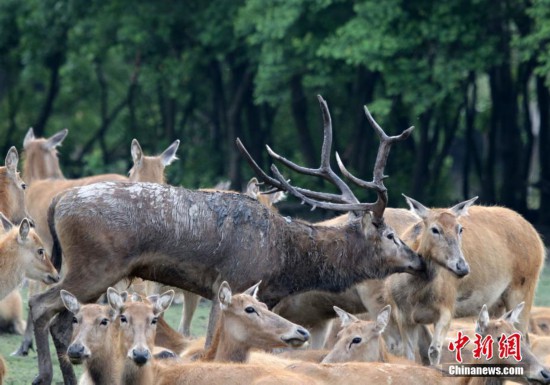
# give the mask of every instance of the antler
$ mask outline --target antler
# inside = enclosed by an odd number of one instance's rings
[[[319,94],[318,98],[323,116],[324,130],[324,139],[321,154],[321,162],[319,167],[315,169],[300,166],[274,152],[270,147],[265,145],[270,156],[289,168],[299,173],[321,177],[338,187],[341,192],[341,195],[317,192],[293,186],[284,178],[275,165],[270,166],[275,178],[269,176],[257,165],[239,139],[237,139],[237,146],[261,180],[277,189],[286,191],[312,206],[312,210],[318,207],[332,210],[345,211],[372,211],[374,220],[378,221],[382,220],[383,213],[387,203],[387,190],[382,181],[387,177],[383,173],[392,144],[407,138],[412,131],[413,127],[408,128],[399,135],[390,137],[386,135],[382,128],[375,122],[367,108],[365,106],[365,112],[370,123],[376,131],[380,139],[380,143],[374,168],[373,182],[369,182],[362,180],[352,175],[344,166],[337,152],[336,157],[341,173],[352,182],[360,187],[375,190],[378,196],[374,203],[360,203],[347,184],[331,169],[330,158],[332,143],[332,126],[330,114],[325,100]]]

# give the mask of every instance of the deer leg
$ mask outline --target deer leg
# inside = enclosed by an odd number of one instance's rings
[[[419,326],[418,343],[418,347],[420,359],[423,365],[427,366],[430,365],[430,361],[428,351],[429,353],[429,347],[433,338],[432,334],[426,325],[423,324]]]
[[[324,320],[315,325],[314,325],[309,328],[311,339],[310,338],[311,344],[311,349],[321,349],[324,347],[330,323],[330,320]]]
[[[205,348],[210,347],[214,333],[216,327],[218,322],[220,309],[220,304],[216,296],[212,301],[212,304],[209,319],[207,333],[206,337]]]
[[[57,353],[60,366],[64,380],[64,385],[77,385],[77,380],[73,368],[69,361],[64,358],[71,340],[72,334],[72,315],[69,311],[65,309],[55,318],[51,324],[50,331]]]
[[[387,325],[383,333],[384,340],[390,353],[396,355],[403,355],[403,342],[399,328],[399,326],[393,315],[391,315]],[[373,314],[378,314],[376,313],[370,313]]]
[[[524,307],[522,311],[519,316],[519,322],[517,325],[517,329],[521,331],[523,335],[527,337],[527,343],[529,343],[528,332],[529,320],[532,306],[534,298],[534,288],[517,288],[509,287],[503,299],[506,311],[509,311],[513,309],[520,303],[524,301],[525,302]]]
[[[440,361],[441,355],[441,350],[450,325],[451,317],[452,319],[451,311],[448,309],[441,309],[440,317],[439,318],[435,325],[432,341],[429,347],[428,352],[429,359],[431,365],[438,365]]]
[[[198,295],[184,290],[183,293],[184,301],[182,311],[182,315],[178,331],[189,338],[190,334],[190,329],[193,316],[196,310],[201,297]]]
[[[415,353],[418,342],[418,330],[417,325],[403,325],[400,327],[401,333],[401,338],[403,342],[403,356],[411,361],[415,361]]]
[[[28,355],[28,351],[33,348],[33,340],[34,326],[31,314],[29,310],[28,314],[26,327],[24,332],[23,339],[18,349],[10,354],[13,356],[24,357]]]

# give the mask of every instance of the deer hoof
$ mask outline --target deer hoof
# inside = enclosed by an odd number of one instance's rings
[[[52,381],[51,375],[50,377],[49,379],[44,377],[40,375],[39,375],[33,380],[32,385],[50,385]]]
[[[428,352],[430,363],[433,367],[433,365],[438,365],[440,360],[440,351],[437,347],[433,346],[430,346]]]
[[[24,357],[28,356],[29,349],[30,350],[34,350],[32,341],[26,341],[24,340],[21,344],[17,350],[11,353],[11,356],[20,357]]]

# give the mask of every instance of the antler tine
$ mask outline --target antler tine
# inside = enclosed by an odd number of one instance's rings
[[[279,191],[288,191],[284,185],[278,180],[271,177],[264,172],[258,165],[251,156],[244,146],[239,138],[236,139],[236,144],[239,150],[259,178],[266,183],[272,186],[276,189],[272,192]],[[340,195],[333,194],[329,193],[325,193],[317,192],[297,187],[293,188],[301,194],[311,198],[323,200],[331,202],[340,203],[343,201]]]
[[[314,199],[310,198],[304,194],[299,191],[300,189],[294,187],[288,183],[279,171],[275,165],[271,165],[271,169],[273,173],[280,183],[284,186],[287,191],[299,199],[303,202],[307,203],[312,206],[312,211],[316,209],[317,207],[325,209],[340,211],[368,211],[372,210],[372,204],[364,203],[336,203],[321,201]]]
[[[332,146],[332,125],[329,110],[326,101],[318,94],[318,98],[320,105],[323,118],[324,136],[321,154],[321,160],[319,168],[314,169],[300,166],[278,154],[273,151],[270,147],[266,145],[267,151],[272,158],[280,162],[287,167],[299,173],[321,177],[330,182],[340,189],[341,193],[338,199],[332,199],[333,202],[347,204],[358,204],[359,200],[355,196],[349,187],[332,169],[330,165],[330,157]]]
[[[414,127],[412,126],[405,130],[400,135],[392,136],[388,136],[376,121],[375,121],[367,107],[365,105],[364,110],[369,122],[376,132],[380,140],[380,143],[373,172],[373,182],[368,182],[360,179],[352,175],[345,167],[342,162],[338,153],[336,155],[338,165],[343,175],[355,184],[363,188],[374,189],[378,195],[377,201],[373,205],[373,217],[378,220],[382,219],[384,211],[388,201],[387,190],[382,181],[388,177],[383,173],[385,168],[391,147],[395,143],[403,140],[409,137]]]

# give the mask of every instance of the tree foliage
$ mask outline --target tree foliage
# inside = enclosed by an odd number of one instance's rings
[[[0,0],[0,122],[0,141],[4,154],[11,145],[19,146],[29,125],[40,135],[47,135],[67,126],[71,132],[62,150],[62,166],[66,175],[73,177],[109,171],[124,173],[130,166],[129,145],[135,136],[148,153],[158,152],[177,137],[182,140],[179,163],[169,169],[171,182],[193,188],[210,186],[222,179],[231,179],[232,187],[239,189],[252,173],[235,150],[234,141],[240,136],[265,169],[270,165],[262,145],[267,143],[290,158],[311,166],[317,163],[322,130],[315,94],[326,97],[334,120],[335,145],[352,172],[368,180],[377,144],[361,109],[366,103],[381,125],[391,134],[415,124],[413,139],[394,148],[387,171],[391,205],[401,205],[401,191],[431,205],[443,205],[479,194],[483,203],[505,204],[543,223],[550,223],[550,131],[548,77],[550,66],[550,0],[523,1],[451,0],[441,2],[393,0],[295,0],[266,2],[262,0],[159,2],[144,1]],[[318,188],[318,182],[293,174],[294,182]]]

